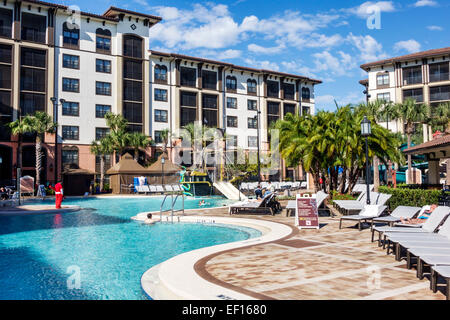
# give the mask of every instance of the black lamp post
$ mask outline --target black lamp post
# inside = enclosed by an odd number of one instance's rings
[[[56,125],[55,132],[55,139],[54,143],[55,147],[54,156],[55,154],[55,164],[54,168],[55,172],[54,175],[55,183],[59,182],[58,181],[58,124],[57,126],[58,120],[58,107],[57,98],[51,96],[50,100],[52,101],[53,105],[53,114],[54,124]],[[61,105],[65,103],[65,99],[60,99],[60,103]]]
[[[367,197],[367,204],[369,205],[371,204],[370,199],[369,175],[369,171],[368,150],[368,138],[371,134],[371,124],[370,119],[369,121],[365,115],[361,123],[361,135],[366,138],[365,139],[365,143],[366,163],[366,177]]]

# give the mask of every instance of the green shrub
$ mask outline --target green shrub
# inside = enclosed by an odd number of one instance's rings
[[[355,200],[357,199],[353,196],[349,194],[342,194],[335,190],[334,191],[333,189],[331,198],[328,203],[331,205],[333,205],[333,200]]]
[[[395,188],[391,188],[383,186],[379,186],[379,193],[385,193],[393,195],[388,202],[389,209],[393,210],[397,207],[402,205],[405,206],[414,206],[421,207],[426,205],[437,204],[439,196],[442,194],[442,190],[427,190],[415,189]]]

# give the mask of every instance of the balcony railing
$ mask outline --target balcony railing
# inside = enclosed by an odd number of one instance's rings
[[[419,84],[422,83],[422,76],[412,76],[410,77],[405,77],[403,80],[403,85]]]
[[[437,73],[435,74],[430,74],[430,82],[436,82],[445,81],[449,81],[450,79],[450,74],[448,73]]]

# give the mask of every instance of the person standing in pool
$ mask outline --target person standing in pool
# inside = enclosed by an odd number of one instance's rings
[[[60,182],[56,183],[55,187],[49,185],[49,188],[55,191],[55,208],[57,209],[61,209],[61,205],[63,198],[63,189],[62,184],[63,183]]]

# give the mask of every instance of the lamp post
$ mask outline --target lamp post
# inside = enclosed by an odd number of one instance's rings
[[[164,185],[164,167],[165,161],[164,154],[161,159],[162,169],[162,185]]]
[[[55,164],[54,168],[55,172],[54,175],[55,183],[57,183],[58,177],[58,123],[58,107],[57,98],[55,97],[51,97],[50,100],[52,101],[53,105],[53,116],[54,124],[56,125],[55,130],[55,139],[54,143],[55,147],[54,155],[55,159]],[[62,105],[66,102],[65,99],[60,99],[60,104]]]
[[[365,143],[366,163],[366,177],[367,197],[367,204],[369,205],[371,204],[370,199],[369,175],[369,171],[368,152],[368,138],[371,134],[371,124],[370,119],[369,121],[365,115],[361,123],[361,135],[366,138],[365,139]]]

